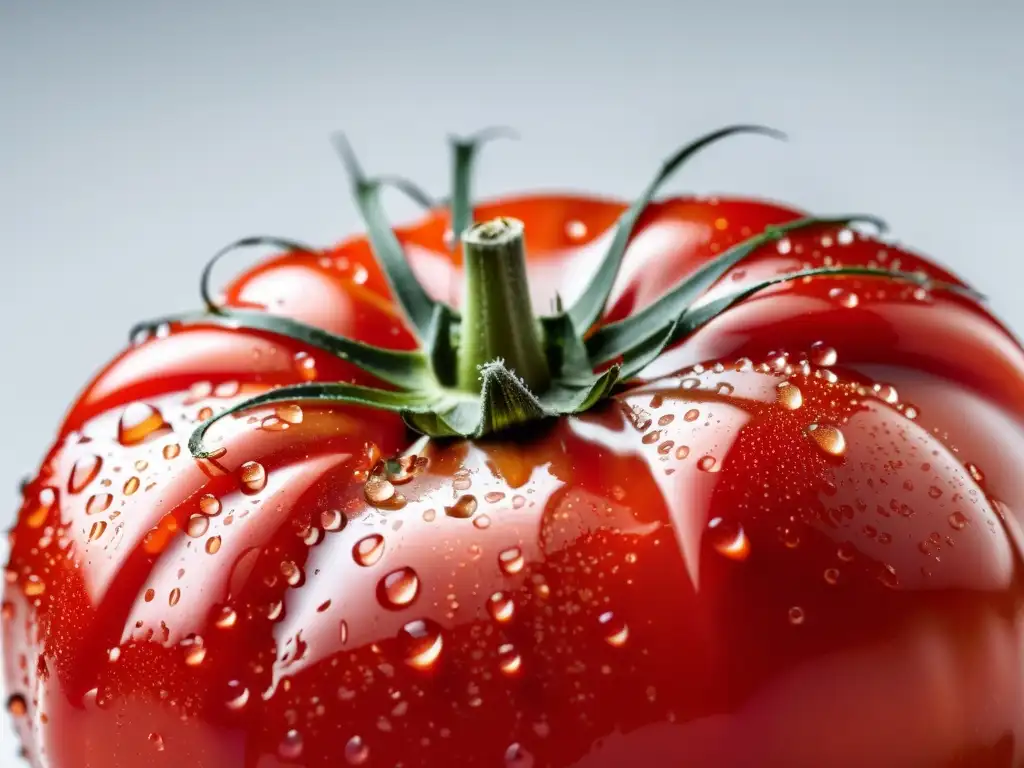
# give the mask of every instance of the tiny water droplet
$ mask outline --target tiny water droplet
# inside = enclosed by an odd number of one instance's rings
[[[283,737],[278,747],[278,753],[281,758],[287,760],[294,760],[300,758],[302,755],[304,747],[303,737],[296,729],[290,729]]]
[[[420,586],[420,581],[415,571],[407,567],[403,567],[389,573],[378,582],[377,592],[378,600],[384,608],[395,609],[404,608],[411,604],[419,594]]]
[[[148,735],[148,739],[156,751],[163,752],[165,748],[163,737],[158,733],[152,732]]]
[[[687,458],[689,454],[689,447],[685,445],[679,445],[676,449],[674,454],[677,459],[682,460]]]
[[[199,498],[199,509],[202,514],[212,517],[219,515],[222,509],[220,501],[216,497],[211,494],[205,494]]]
[[[795,410],[800,408],[803,403],[802,391],[795,385],[788,381],[783,381],[777,387],[776,398],[778,403],[783,407],[789,410]]]
[[[222,541],[220,536],[212,536],[206,541],[205,548],[206,553],[212,555],[216,554],[220,549]]]
[[[839,570],[836,568],[828,568],[823,572],[824,580],[830,585],[836,585],[839,580]]]
[[[507,623],[513,618],[515,610],[515,605],[513,599],[504,593],[499,591],[492,594],[489,598],[487,604],[488,611],[493,619],[500,623]]]
[[[692,422],[698,419],[700,415],[699,410],[695,408],[687,410],[683,417],[686,422]]]
[[[417,669],[428,669],[434,665],[440,656],[443,648],[443,638],[439,625],[429,620],[415,620],[404,625],[399,636],[405,663]]]
[[[227,683],[228,692],[226,703],[229,710],[238,711],[244,708],[248,702],[250,695],[249,690],[240,681],[234,680]]]
[[[883,383],[875,383],[872,387],[873,393],[880,399],[889,404],[897,404],[899,397],[896,388],[889,384]]]
[[[296,587],[303,581],[304,574],[301,568],[296,564],[288,559],[280,563],[280,571],[286,582],[291,587]]]
[[[118,441],[125,446],[133,446],[144,442],[152,436],[170,429],[160,411],[146,403],[137,402],[129,405],[121,415],[118,425]]]
[[[817,341],[812,344],[810,350],[810,360],[815,366],[828,367],[834,365],[837,361],[837,350],[821,341]]]
[[[504,674],[511,676],[516,674],[521,670],[522,662],[521,657],[515,649],[513,645],[507,643],[500,646],[498,650],[498,661],[499,667]]]
[[[498,556],[499,566],[504,573],[508,575],[513,575],[522,571],[525,565],[525,560],[522,552],[520,548],[514,546],[501,551]]]
[[[203,536],[207,531],[209,527],[209,518],[199,513],[195,513],[190,517],[186,527],[187,535],[193,538],[198,538]]]
[[[321,515],[321,525],[325,531],[334,532],[342,530],[345,526],[347,522],[347,518],[340,510],[325,510]]]
[[[384,552],[384,539],[382,535],[378,534],[371,534],[357,541],[353,548],[353,557],[357,564],[366,567],[373,565],[380,560]]]
[[[254,461],[249,461],[242,464],[239,470],[243,493],[250,494],[257,494],[265,488],[267,481],[267,474],[265,469],[262,464]]]
[[[967,526],[969,521],[965,514],[959,511],[955,511],[948,518],[950,526],[955,530],[962,530]]]
[[[625,622],[619,618],[612,612],[608,611],[601,614],[598,619],[603,631],[605,641],[610,645],[614,647],[621,647],[627,642],[629,635],[629,629]]]
[[[27,712],[27,703],[25,697],[19,694],[12,694],[7,701],[7,710],[13,717],[18,718],[25,716]]]
[[[845,308],[853,308],[859,305],[859,297],[856,293],[837,287],[829,291],[829,298]]]
[[[790,624],[797,626],[803,624],[805,617],[804,609],[798,606],[792,606],[788,612],[788,617]]]
[[[179,588],[173,588],[170,593],[168,598],[168,602],[169,606],[173,607],[177,605],[180,600],[181,592]]]
[[[38,597],[45,593],[46,587],[45,582],[36,574],[31,574],[27,576],[22,588],[24,593],[28,597]]]
[[[302,409],[298,404],[283,404],[276,407],[275,414],[281,421],[290,425],[297,425],[303,422],[304,415]]]
[[[295,368],[301,378],[305,381],[315,381],[318,375],[315,359],[305,352],[297,352],[294,357],[294,362]]]
[[[221,629],[227,629],[235,626],[238,618],[236,611],[232,608],[228,606],[223,606],[219,611],[215,620],[215,625]]]
[[[133,476],[124,483],[123,490],[125,496],[130,496],[137,492],[140,486],[140,480],[137,476]]]
[[[707,472],[709,473],[718,471],[717,461],[713,456],[707,455],[702,457],[698,461],[697,466],[700,471]]]
[[[189,666],[196,667],[201,665],[205,659],[207,651],[204,643],[201,637],[193,636],[185,641],[185,663]]]
[[[458,498],[454,504],[445,507],[445,514],[450,517],[464,519],[472,517],[476,513],[478,506],[477,499],[472,495],[467,494]]]
[[[898,588],[899,582],[895,568],[890,565],[885,565],[878,577],[881,583],[888,588],[893,589]],[[881,542],[881,537],[878,538]]]
[[[787,255],[791,253],[792,249],[792,241],[788,238],[783,238],[778,241],[776,248],[777,252],[781,255]]]
[[[965,467],[976,482],[981,483],[984,481],[985,477],[979,467],[972,463],[968,462]]]
[[[82,492],[98,475],[102,466],[102,458],[96,455],[87,455],[79,458],[74,465],[69,480],[68,487],[69,493],[76,494]]]
[[[109,509],[113,500],[113,496],[108,493],[92,495],[87,502],[86,507],[86,514],[90,515],[99,514]]]
[[[839,428],[831,424],[825,423],[812,423],[807,428],[807,432],[819,448],[824,452],[836,457],[844,457],[846,450],[846,440]]]
[[[567,237],[571,240],[577,241],[581,240],[587,236],[588,230],[587,226],[583,221],[577,220],[568,220],[565,225],[565,230]]]
[[[345,757],[347,762],[351,765],[362,765],[369,759],[369,748],[360,736],[356,735],[351,737],[346,744],[345,749]]]
[[[93,523],[90,530],[89,537],[89,541],[98,541],[103,535],[107,528],[107,523],[101,520]]]
[[[473,526],[481,530],[486,530],[491,524],[491,520],[489,516],[485,514],[482,514],[473,520]]]
[[[169,444],[163,447],[162,454],[166,460],[173,460],[179,456],[181,450],[179,444]]]
[[[709,535],[712,546],[721,554],[733,560],[742,561],[748,557],[750,552],[750,543],[740,523],[724,521],[721,517],[715,517],[708,524]]]

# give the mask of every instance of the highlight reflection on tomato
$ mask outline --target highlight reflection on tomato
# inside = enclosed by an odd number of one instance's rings
[[[919,255],[868,234],[855,217],[809,218],[795,209],[749,199],[683,197],[628,205],[583,195],[529,195],[476,204],[470,227],[467,177],[477,142],[457,146],[452,200],[394,235],[382,225],[378,184],[347,157],[369,234],[320,250],[296,246],[242,274],[206,312],[157,322],[86,386],[25,494],[11,541],[2,612],[8,706],[31,766],[184,766],[1014,766],[1024,765],[1024,623],[1019,516],[1024,506],[1024,352],[956,277]],[[672,159],[666,173],[706,144],[753,128],[737,127],[706,137]]]

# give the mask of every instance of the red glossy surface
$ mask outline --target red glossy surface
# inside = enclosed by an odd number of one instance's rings
[[[348,365],[273,336],[213,329],[179,330],[128,349],[87,387],[27,493],[12,540],[3,604],[4,666],[14,720],[32,766],[58,768],[154,766],[677,766],[1016,766],[1024,764],[1024,624],[1019,515],[1024,499],[1018,458],[1024,451],[1024,353],[985,310],[965,300],[871,279],[817,279],[764,291],[717,319],[651,366],[644,385],[585,415],[537,428],[528,439],[414,445],[398,419],[353,408],[291,407],[255,411],[214,428],[223,455],[201,463],[189,459],[185,442],[200,419],[254,391],[286,382],[359,378]],[[289,255],[266,262],[228,288],[229,301],[291,315],[358,338],[404,348],[412,345],[363,240],[353,240],[319,256]],[[652,206],[631,245],[609,316],[623,317],[721,249],[798,212],[762,203],[685,199]],[[525,220],[538,311],[558,292],[571,300],[623,206],[614,202],[559,196],[481,205],[477,218],[503,213]],[[806,264],[880,264],[955,279],[919,256],[851,233],[822,229],[766,247],[725,277],[717,291]],[[399,233],[433,294],[458,300],[459,272],[442,247],[446,220],[440,214]],[[426,460],[390,486],[371,473],[378,458],[409,450]]]

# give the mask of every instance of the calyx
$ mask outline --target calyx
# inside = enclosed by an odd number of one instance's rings
[[[667,346],[687,336],[737,302],[773,284],[821,275],[867,275],[968,292],[959,286],[932,283],[925,275],[861,267],[827,267],[798,270],[737,289],[705,302],[699,300],[720,277],[762,245],[796,231],[816,226],[866,224],[885,230],[882,220],[864,215],[804,218],[769,228],[733,246],[699,268],[656,301],[627,318],[594,328],[603,314],[635,224],[664,182],[695,153],[726,137],[747,132],[781,138],[780,133],[760,126],[736,125],[710,133],[685,146],[668,158],[642,194],[620,217],[611,242],[588,285],[573,304],[551,315],[535,316],[530,306],[525,264],[528,235],[521,222],[506,217],[473,224],[469,185],[470,169],[480,144],[498,132],[482,132],[473,138],[453,140],[453,190],[449,203],[453,229],[461,238],[468,296],[462,313],[430,297],[414,275],[400,243],[386,220],[380,198],[384,186],[394,186],[425,205],[436,205],[431,197],[403,178],[365,176],[344,136],[336,137],[337,148],[351,175],[354,198],[366,224],[368,241],[419,346],[415,351],[396,351],[368,345],[283,316],[216,305],[210,294],[211,269],[223,256],[239,248],[271,245],[293,251],[317,252],[315,248],[277,237],[251,237],[236,241],[216,254],[203,271],[200,291],[207,310],[159,318],[134,326],[133,337],[164,324],[183,326],[196,325],[251,329],[283,335],[348,361],[389,387],[379,388],[340,382],[315,382],[278,387],[244,401],[204,422],[193,433],[188,446],[196,458],[209,457],[205,435],[219,420],[243,411],[282,402],[313,401],[364,406],[399,413],[410,428],[429,437],[480,437],[544,418],[580,413],[593,407],[648,367]]]

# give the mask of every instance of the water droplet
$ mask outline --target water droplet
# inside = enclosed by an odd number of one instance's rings
[[[2,616],[3,620],[8,621],[14,618],[15,610],[13,603],[9,601],[4,601],[0,607],[0,616]]]
[[[199,509],[202,514],[212,517],[219,515],[222,509],[220,501],[214,496],[210,494],[205,494],[199,498]]]
[[[823,572],[824,580],[830,585],[837,585],[839,578],[839,570],[836,568],[828,568]]]
[[[434,665],[440,656],[443,646],[443,640],[440,628],[437,624],[429,620],[416,620],[406,624],[402,629],[399,636],[405,663],[417,669],[428,669]]]
[[[131,446],[140,444],[156,434],[170,430],[162,414],[155,408],[145,403],[136,402],[127,407],[120,418],[118,426],[118,441],[125,446]]]
[[[347,762],[351,765],[362,765],[369,759],[369,748],[360,736],[356,735],[351,737],[346,744],[345,749],[345,757]]]
[[[295,368],[301,378],[305,381],[315,381],[318,375],[315,359],[305,352],[297,352],[294,357]]]
[[[499,667],[503,673],[510,676],[516,674],[521,670],[522,662],[521,656],[517,652],[512,644],[502,644],[498,650],[498,661]]]
[[[778,403],[783,407],[789,410],[795,410],[800,408],[803,403],[802,391],[795,385],[788,381],[783,381],[777,387],[776,398]]]
[[[728,220],[722,217],[720,217],[715,219],[714,223],[715,229],[719,231],[725,231],[728,227]]]
[[[250,695],[249,690],[240,681],[234,680],[227,683],[228,692],[226,703],[229,710],[238,711],[244,708],[248,702]]]
[[[148,739],[156,751],[163,752],[165,748],[163,737],[158,733],[152,732],[148,734]]]
[[[283,404],[276,407],[275,414],[281,421],[290,425],[297,425],[302,423],[304,415],[301,407],[297,404]]]
[[[948,518],[950,526],[955,530],[963,530],[968,525],[969,521],[965,514],[959,511],[955,511]]]
[[[838,559],[844,562],[849,562],[853,561],[856,555],[856,550],[854,546],[848,542],[843,542],[837,549],[837,555]]]
[[[519,547],[511,547],[499,552],[498,559],[499,566],[504,573],[508,575],[513,575],[522,571],[525,565],[525,560],[522,552]]]
[[[833,347],[826,345],[823,341],[819,341],[812,344],[810,350],[810,360],[815,366],[828,367],[834,365],[837,361],[837,352]]]
[[[565,225],[565,230],[567,237],[571,240],[577,241],[581,240],[587,236],[588,230],[587,225],[583,222],[579,220],[568,220]]]
[[[689,447],[685,445],[681,445],[676,448],[675,455],[676,459],[682,460],[687,458],[689,454]]]
[[[243,493],[250,494],[257,494],[265,488],[267,481],[267,475],[265,469],[260,463],[253,461],[249,461],[242,464],[239,470]]]
[[[193,538],[198,538],[203,536],[207,531],[209,527],[209,518],[199,513],[195,513],[190,517],[186,527],[187,535]]]
[[[295,760],[302,756],[304,745],[302,736],[296,729],[290,729],[284,736],[278,747],[278,753],[281,758],[287,760]]]
[[[155,597],[155,590],[149,587],[144,594],[144,599],[146,603],[151,602]]]
[[[697,466],[700,471],[707,472],[717,472],[718,468],[716,460],[713,456],[707,455],[702,457],[698,461]]]
[[[41,596],[46,590],[45,582],[36,574],[30,574],[26,579],[23,585],[23,591],[26,596],[32,598]]]
[[[724,521],[722,518],[716,517],[709,522],[708,527],[711,544],[719,553],[733,560],[742,561],[746,559],[750,552],[750,543],[740,523]]]
[[[972,463],[968,462],[965,467],[976,482],[980,483],[984,481],[985,477],[979,467]]]
[[[194,667],[200,666],[206,658],[207,651],[203,639],[194,635],[186,639],[183,643],[185,647],[185,661],[186,665]]]
[[[895,568],[890,565],[885,565],[878,577],[880,582],[888,588],[893,589],[898,588],[899,582]],[[881,541],[881,535],[878,540]]]
[[[304,574],[301,568],[296,564],[288,559],[280,563],[280,571],[286,582],[291,587],[298,587],[303,580]]]
[[[86,503],[86,514],[90,515],[99,514],[109,509],[113,500],[113,496],[107,493],[92,495]]]
[[[140,486],[140,480],[137,476],[133,476],[124,483],[123,490],[125,496],[130,496],[137,492]]]
[[[822,451],[836,457],[844,457],[846,450],[846,443],[844,435],[836,426],[825,423],[813,423],[807,427],[807,432]]]
[[[321,525],[325,531],[334,532],[342,530],[345,526],[347,522],[347,518],[340,510],[326,510],[321,513]]]
[[[692,422],[698,419],[700,415],[699,409],[693,408],[695,409],[689,409],[683,416],[684,420],[688,422]]]
[[[802,607],[794,606],[788,610],[788,617],[790,624],[797,626],[803,624],[805,619],[805,613]]]
[[[220,549],[222,541],[220,536],[212,536],[206,541],[205,548],[206,553],[212,555],[216,554]]]
[[[411,568],[404,567],[389,573],[378,582],[377,593],[378,599],[382,606],[391,609],[397,609],[406,607],[412,603],[418,595],[420,588],[420,582],[418,576]]]
[[[174,607],[180,602],[181,592],[179,588],[173,588],[170,593],[168,598],[168,602],[169,606]]]
[[[18,718],[25,716],[27,712],[27,703],[25,697],[19,694],[12,694],[7,701],[7,710],[13,717]]]
[[[384,552],[384,538],[379,534],[371,534],[357,541],[353,548],[353,557],[358,564],[365,567],[371,566],[380,560]]]
[[[477,499],[472,495],[467,495],[460,496],[453,505],[445,507],[445,513],[450,517],[463,519],[472,517],[476,513],[478,506]]]
[[[69,479],[68,487],[69,493],[76,494],[82,492],[98,475],[102,466],[102,461],[101,457],[94,455],[80,457],[75,463]]]
[[[215,621],[215,625],[221,629],[227,629],[235,626],[238,618],[236,611],[232,608],[228,606],[222,606],[218,612]]]
[[[499,623],[507,623],[513,618],[515,610],[515,605],[513,599],[504,593],[499,591],[492,594],[488,600],[487,605],[488,610],[492,618]]]
[[[163,448],[162,453],[166,460],[172,460],[176,458],[180,455],[180,446],[177,444],[168,444]]]
[[[481,530],[486,530],[491,524],[491,520],[489,516],[484,513],[473,520],[473,526]]]
[[[845,308],[853,308],[859,305],[859,297],[856,293],[837,287],[829,291],[829,298]]]
[[[92,524],[89,535],[89,541],[97,541],[103,536],[107,528],[107,523],[104,521],[97,521]]]
[[[598,619],[603,631],[605,641],[610,645],[614,647],[621,647],[627,642],[629,635],[629,629],[625,622],[618,618],[614,613],[609,611],[601,614]]]
[[[788,238],[783,238],[778,241],[776,248],[777,248],[777,252],[781,255],[787,255],[791,253],[792,249],[792,241]]]
[[[883,383],[876,383],[872,386],[872,390],[878,398],[889,404],[897,404],[899,397],[896,388],[891,385]]]

